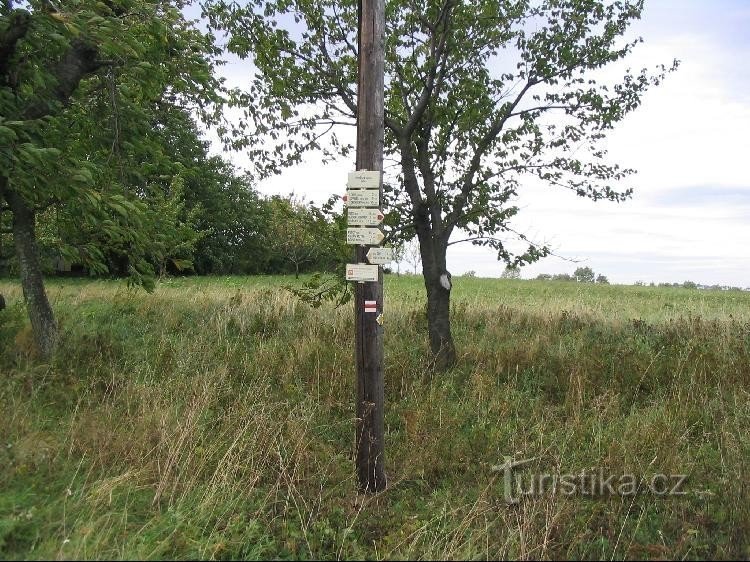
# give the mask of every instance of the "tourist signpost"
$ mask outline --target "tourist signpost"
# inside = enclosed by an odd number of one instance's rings
[[[358,39],[359,50],[356,170],[349,173],[345,199],[349,227],[347,231],[347,243],[355,246],[355,264],[347,264],[346,279],[354,282],[356,381],[356,471],[360,490],[371,493],[382,491],[386,486],[384,462],[383,306],[383,274],[379,264],[384,262],[373,254],[373,260],[368,264],[368,256],[385,238],[378,226],[384,218],[381,208],[384,129],[384,0],[359,0]]]

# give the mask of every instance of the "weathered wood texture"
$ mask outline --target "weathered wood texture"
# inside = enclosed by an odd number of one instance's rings
[[[383,312],[383,278],[381,269],[378,282],[359,283],[355,284],[355,337],[357,376],[356,414],[357,418],[356,435],[356,462],[359,488],[366,492],[378,492],[386,488],[386,477],[384,467],[384,417],[383,328],[377,323],[377,316]],[[384,0],[359,0],[359,57],[357,135],[357,170],[382,170],[384,133]],[[357,246],[355,252],[355,263],[366,263],[367,247]],[[365,300],[377,302],[377,313],[364,312]],[[379,191],[382,204],[382,180]]]

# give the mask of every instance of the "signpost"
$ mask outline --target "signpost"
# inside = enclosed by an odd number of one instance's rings
[[[357,282],[355,286],[355,349],[357,378],[356,391],[356,469],[359,490],[371,493],[382,491],[386,486],[384,447],[383,325],[383,293],[382,272],[379,265],[366,265],[367,245],[379,245],[383,239],[383,233],[378,228],[348,228],[347,243],[355,244],[355,264],[347,266],[347,271],[353,265],[369,268],[372,281]],[[384,0],[358,0],[358,49],[357,144],[356,171],[348,175],[346,203],[350,209],[371,207],[379,213],[382,195],[382,177],[384,130],[384,46],[385,12]]]

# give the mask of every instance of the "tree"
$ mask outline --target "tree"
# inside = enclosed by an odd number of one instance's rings
[[[641,0],[542,0],[532,3],[527,0],[391,0],[386,6],[385,155],[397,162],[399,171],[387,201],[401,218],[398,231],[408,238],[418,237],[428,304],[428,332],[436,368],[447,368],[456,362],[456,352],[449,324],[451,284],[446,262],[447,246],[466,241],[495,248],[499,258],[516,265],[531,262],[549,253],[549,249],[529,242],[525,251],[515,252],[507,245],[511,219],[519,210],[511,203],[525,177],[533,177],[591,199],[623,200],[631,190],[617,191],[612,188],[632,171],[608,163],[600,142],[610,128],[639,105],[643,92],[660,81],[668,69],[661,67],[656,74],[627,72],[619,84],[597,84],[590,72],[625,58],[640,40],[622,40],[631,22],[641,17]],[[256,0],[243,7],[216,0],[205,3],[212,27],[229,31],[228,49],[242,56],[251,56],[258,71],[250,86],[250,96],[265,102],[248,108],[247,115],[274,146],[258,145],[251,152],[261,174],[298,161],[305,150],[320,149],[325,159],[352,151],[334,135],[337,124],[351,123],[356,113],[357,3],[353,0]]]
[[[45,291],[40,260],[37,217],[53,207],[86,224],[101,227],[110,241],[122,243],[124,251],[131,256],[127,269],[137,283],[148,285],[153,270],[144,255],[154,240],[143,227],[151,191],[172,184],[171,175],[154,185],[144,173],[158,154],[151,154],[147,132],[154,126],[153,113],[166,103],[191,108],[208,120],[221,99],[222,86],[213,77],[214,51],[211,38],[198,32],[181,14],[182,1],[130,0],[80,0],[63,4],[36,0],[21,3],[7,0],[0,5],[0,213],[4,231],[12,234],[21,282],[36,345],[43,358],[52,355],[58,334],[55,319]],[[98,272],[107,269],[107,258],[96,243],[65,248]],[[110,101],[106,127],[96,118],[97,102],[103,104]]]
[[[324,234],[327,224],[323,216],[319,214],[314,206],[308,206],[292,196],[284,197],[275,196],[269,201],[271,209],[271,220],[268,241],[277,260],[290,263],[297,279],[304,265],[313,265],[323,254],[325,244],[328,237]]]
[[[609,281],[607,277],[601,274],[599,274],[596,278],[596,283],[599,284],[609,284]]]
[[[267,271],[272,254],[267,235],[270,229],[271,215],[270,205],[251,186],[246,176],[238,175],[230,164],[217,157],[212,157],[190,171],[186,190],[187,202],[197,208],[197,228],[206,233],[197,244],[195,254],[195,270],[200,274],[259,274]]]
[[[417,274],[421,261],[421,254],[418,242],[414,240],[404,243],[403,258],[406,263],[411,266],[415,275]]]
[[[506,279],[520,279],[520,270],[519,266],[507,265],[501,275],[501,278]]]
[[[579,267],[574,271],[573,276],[577,282],[589,283],[593,283],[595,280],[595,274],[593,270],[589,267]]]

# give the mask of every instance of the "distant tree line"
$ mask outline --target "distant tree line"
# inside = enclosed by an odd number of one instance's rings
[[[564,273],[558,274],[539,274],[536,279],[539,280],[565,281],[572,282],[586,283],[609,284],[608,278],[602,274],[597,274],[589,267],[578,267],[572,275]]]
[[[681,283],[676,283],[663,282],[657,283],[653,282],[647,283],[639,280],[635,282],[635,286],[644,286],[668,288],[679,288],[690,289],[711,290],[734,291],[750,291],[750,287],[742,288],[742,287],[726,285],[716,284],[711,285],[701,284],[689,280]]]

